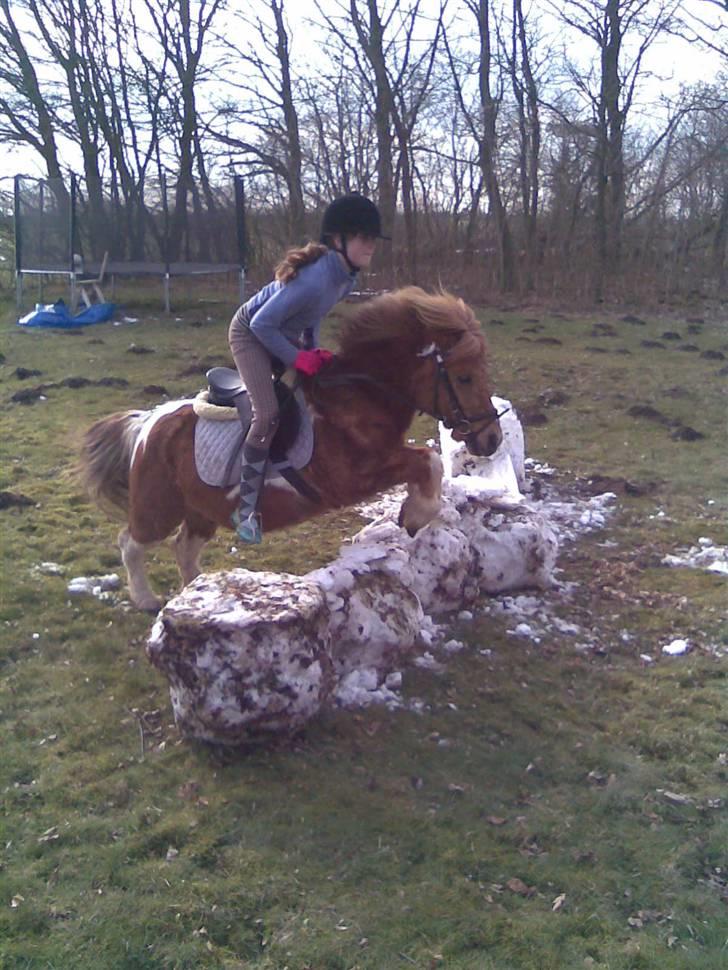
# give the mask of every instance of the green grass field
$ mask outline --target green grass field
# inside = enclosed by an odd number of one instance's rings
[[[226,330],[232,305],[188,303],[167,319],[148,301],[135,324],[103,324],[76,332],[19,330],[7,303],[0,319],[0,492],[14,496],[1,507],[0,670],[0,968],[345,970],[402,968],[491,970],[723,968],[728,965],[728,582],[718,574],[662,567],[661,558],[706,536],[727,545],[726,378],[728,335],[725,306],[697,321],[695,309],[627,322],[618,314],[585,315],[478,308],[493,347],[495,388],[525,415],[528,455],[555,466],[559,488],[580,493],[614,489],[619,501],[608,527],[562,549],[560,578],[576,585],[570,600],[548,593],[550,609],[594,632],[599,648],[579,653],[567,635],[550,635],[537,646],[510,635],[500,615],[453,624],[453,634],[468,644],[440,675],[406,669],[403,693],[426,701],[426,712],[330,711],[293,743],[247,753],[224,752],[178,739],[165,683],[143,656],[150,617],[65,590],[70,577],[120,571],[114,525],[88,504],[71,474],[82,429],[102,414],[197,392],[207,367],[228,361]],[[244,565],[303,573],[335,556],[341,539],[361,524],[354,513],[340,513],[268,538]],[[178,584],[171,551],[161,547],[150,559],[155,588],[171,596]],[[209,547],[204,563],[210,570],[242,565],[222,534]],[[659,646],[680,635],[694,644],[688,656],[662,659]],[[433,434],[432,422],[420,419],[412,433],[421,441]],[[63,569],[50,576],[37,567],[50,560]],[[77,377],[118,382],[78,385]]]

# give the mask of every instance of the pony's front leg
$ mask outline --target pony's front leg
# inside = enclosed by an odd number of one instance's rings
[[[436,517],[441,507],[441,487],[443,468],[439,454],[431,448],[405,449],[407,460],[405,472],[408,494],[400,509],[399,524],[412,536]]]

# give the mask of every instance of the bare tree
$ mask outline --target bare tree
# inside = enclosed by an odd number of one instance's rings
[[[540,118],[539,89],[532,60],[533,40],[529,36],[522,0],[513,0],[512,15],[512,31],[509,70],[517,111],[519,138],[518,168],[525,240],[526,263],[525,268],[525,284],[527,289],[533,289],[535,264],[537,257],[537,245],[540,186],[541,123]]]
[[[198,135],[199,117],[197,99],[197,91],[205,75],[202,58],[206,43],[212,36],[213,21],[224,0],[155,0],[145,0],[146,10],[153,23],[156,36],[164,52],[164,57],[175,77],[175,83],[168,79],[165,89],[175,139],[177,175],[173,210],[171,214],[168,257],[173,261],[180,258],[184,241],[189,232],[188,200],[195,202],[194,186],[196,165],[198,175],[202,181],[208,205],[214,206],[213,195],[207,184],[206,164]]]
[[[299,98],[293,93],[297,83],[291,58],[290,32],[285,19],[284,0],[255,0],[245,12],[235,15],[243,36],[249,40],[243,48],[237,41],[225,39],[229,65],[235,76],[229,85],[237,95],[218,103],[216,116],[210,130],[216,140],[236,153],[241,153],[246,164],[257,172],[263,167],[285,185],[287,197],[287,241],[301,242],[305,234],[305,211],[302,174],[302,150],[299,126]],[[244,129],[256,132],[257,138]],[[246,134],[239,134],[242,127]]]
[[[58,143],[58,121],[55,105],[58,99],[54,91],[45,91],[36,71],[33,55],[29,52],[23,28],[11,7],[10,0],[0,0],[0,107],[0,140],[15,144],[25,144],[36,150],[43,159],[47,172],[61,203],[68,205],[68,195],[63,185]],[[23,10],[16,4],[12,5],[22,15]]]
[[[478,51],[475,67],[478,93],[474,103],[470,103],[464,85],[467,68],[458,56],[450,40],[445,40],[456,94],[471,135],[478,146],[478,155],[497,245],[499,286],[507,292],[516,287],[516,270],[514,246],[510,224],[503,198],[498,169],[498,152],[497,121],[502,98],[501,90],[494,94],[494,50],[495,34],[490,0],[462,0],[475,22]]]
[[[594,224],[596,247],[595,296],[601,296],[605,278],[616,274],[620,267],[626,193],[624,147],[625,132],[638,83],[642,77],[644,57],[649,48],[673,21],[678,0],[564,0],[555,10],[565,23],[593,42],[598,63],[594,79],[579,65],[572,66],[572,78],[592,104],[594,128]]]

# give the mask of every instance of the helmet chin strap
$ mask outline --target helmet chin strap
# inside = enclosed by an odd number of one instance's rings
[[[347,265],[352,273],[358,273],[360,268],[352,263],[348,256],[346,240],[346,236],[342,233],[341,238],[342,245],[340,249],[333,245],[333,239],[331,247],[336,252],[342,255]]]

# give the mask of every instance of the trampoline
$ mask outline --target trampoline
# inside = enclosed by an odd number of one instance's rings
[[[157,278],[161,280],[165,312],[171,311],[171,281],[176,278],[237,274],[240,303],[245,302],[246,240],[243,176],[234,175],[232,198],[223,197],[217,213],[217,261],[195,259],[194,254],[204,247],[194,233],[201,213],[188,214],[186,235],[173,246],[172,222],[167,201],[168,185],[163,177],[153,200],[143,199],[140,204],[148,228],[141,245],[138,238],[131,241],[118,231],[110,238],[97,231],[94,239],[93,216],[87,203],[90,193],[80,193],[78,179],[72,175],[69,189],[59,180],[32,179],[16,175],[14,182],[16,301],[18,309],[22,306],[24,277],[39,277],[41,294],[45,277],[59,277],[67,280],[70,293],[69,306],[76,307],[79,295],[79,281],[90,276],[97,276],[107,253],[104,280],[110,282],[113,294],[116,278]],[[109,212],[103,214],[108,225],[130,224],[129,213],[113,211],[109,202]],[[120,255],[132,248],[143,248],[145,259],[124,258]],[[185,249],[185,259],[171,259],[171,252]]]

